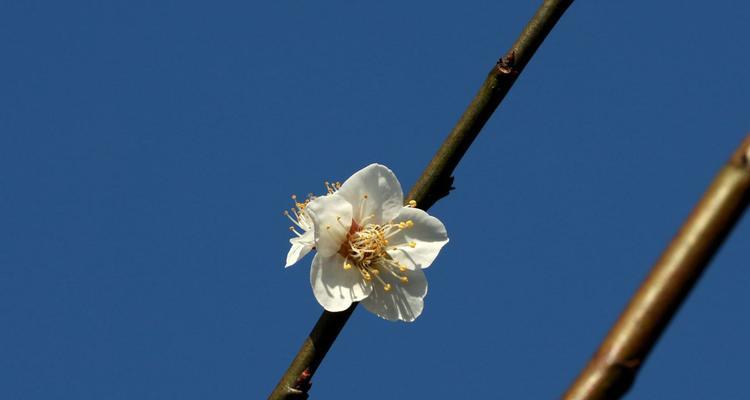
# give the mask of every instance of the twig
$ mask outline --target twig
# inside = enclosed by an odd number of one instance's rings
[[[484,125],[498,106],[533,55],[573,0],[545,0],[506,55],[500,59],[490,72],[477,94],[408,195],[406,200],[415,200],[420,208],[426,210],[441,198],[446,196],[452,188],[452,173],[465,153]],[[346,322],[356,307],[356,303],[346,310],[338,313],[324,312],[269,398],[270,400],[285,399],[307,399],[310,385],[310,380]]]
[[[651,271],[593,357],[566,393],[563,399],[572,400],[616,399],[624,395],[632,385],[639,370],[654,345],[688,294],[750,202],[750,136],[748,136],[729,161],[716,177],[701,200]]]

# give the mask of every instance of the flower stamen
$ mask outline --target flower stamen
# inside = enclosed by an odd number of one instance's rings
[[[368,198],[369,197],[367,193],[363,195],[363,199],[360,203],[359,212],[359,216],[362,216],[364,213],[365,205],[366,201]],[[361,223],[363,223],[366,218],[362,220]]]
[[[289,210],[285,210],[283,213],[296,227],[305,232],[312,229],[312,220],[306,210],[307,207],[310,202],[315,199],[315,195],[309,194],[303,202],[297,201],[297,196],[293,194],[291,197],[294,202],[294,207]],[[298,231],[292,230],[297,236],[302,236]]]
[[[371,274],[364,268],[360,267],[359,269],[361,274],[365,280],[370,281],[372,278]]]
[[[389,239],[403,230],[414,227],[414,222],[410,220],[398,222],[390,222],[382,225],[374,224],[364,224],[353,221],[351,228],[339,252],[345,259],[344,268],[348,270],[352,266],[356,266],[365,280],[369,281],[374,279],[382,286],[385,291],[391,290],[392,286],[381,277],[381,272],[386,271],[389,276],[393,276],[402,284],[406,284],[410,281],[407,276],[403,275],[407,270],[405,265],[392,259],[388,253],[389,247]],[[416,247],[415,241],[396,245],[393,249],[403,246]]]
[[[341,183],[339,182],[329,183],[327,180],[324,184],[326,188],[327,192],[327,194],[332,194],[336,192],[341,187]]]

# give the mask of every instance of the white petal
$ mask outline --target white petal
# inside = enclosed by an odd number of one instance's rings
[[[327,311],[336,312],[345,310],[354,302],[363,300],[372,292],[372,283],[364,280],[356,267],[347,270],[343,269],[344,258],[337,254],[327,258],[319,253],[313,259],[310,277],[313,292],[317,300]]]
[[[381,164],[372,164],[357,172],[344,182],[341,187],[336,193],[344,197],[352,204],[355,221],[359,222],[370,215],[374,216],[366,223],[380,223],[387,222],[396,217],[403,204],[403,192],[399,182],[391,170]]]
[[[414,225],[410,228],[405,229],[389,238],[390,245],[387,253],[397,261],[404,264],[409,269],[420,269],[429,267],[445,244],[449,241],[445,227],[441,221],[422,210],[414,208],[403,207],[394,222],[413,221]],[[411,242],[417,244],[413,248],[404,244]]]
[[[314,235],[313,231],[306,231],[302,236],[290,239],[290,242],[292,246],[287,256],[285,268],[290,266],[296,263],[314,248]]]
[[[362,305],[371,312],[387,320],[393,321],[400,320],[408,322],[414,321],[422,312],[424,305],[423,300],[427,293],[427,282],[423,271],[418,269],[413,271],[406,271],[405,273],[409,281],[405,284],[401,283],[394,277],[388,274],[381,274],[380,276],[391,285],[391,290],[386,292],[383,287],[379,282],[374,282],[372,292],[368,297],[361,301]]]
[[[310,202],[306,209],[311,217],[314,227],[314,231],[315,245],[318,253],[324,256],[330,256],[338,252],[348,233],[351,226],[352,216],[352,206],[346,199],[336,194],[316,198]]]

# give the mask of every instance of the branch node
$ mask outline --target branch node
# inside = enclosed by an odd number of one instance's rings
[[[740,146],[735,153],[731,157],[730,163],[735,165],[741,168],[750,168],[750,135],[747,135]]]
[[[515,57],[516,53],[515,48],[508,53],[500,59],[498,61],[496,65],[497,71],[505,75],[518,74],[518,72],[515,68]]]
[[[297,390],[303,393],[307,393],[310,389],[312,384],[311,381],[312,373],[309,368],[304,369],[297,379],[294,384],[292,389]]]

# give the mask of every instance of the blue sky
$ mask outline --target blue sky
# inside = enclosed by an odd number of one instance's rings
[[[413,184],[486,75],[536,9],[538,2],[354,2],[26,1],[0,4],[0,249],[0,396],[7,399],[252,399],[266,397],[321,313],[309,287],[309,258],[289,270],[283,270],[289,235],[282,211],[292,205],[288,195],[322,191],[324,180],[341,180],[373,161],[390,166],[407,189]],[[455,191],[429,210],[446,224],[451,241],[427,274],[430,286],[423,315],[413,324],[389,323],[358,309],[313,380],[313,398],[556,398],[576,375],[714,175],[750,128],[747,24],[750,8],[745,2],[578,2],[572,6],[537,54],[455,172]],[[748,247],[750,222],[745,216],[649,358],[630,398],[693,399],[743,397],[750,343]]]

